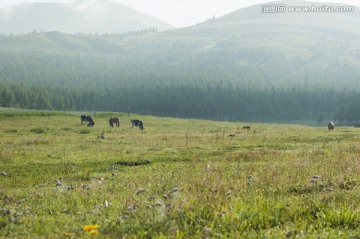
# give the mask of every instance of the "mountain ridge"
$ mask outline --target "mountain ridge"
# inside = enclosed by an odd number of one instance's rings
[[[22,3],[0,9],[0,32],[7,34],[11,33],[18,34],[25,34],[34,31],[57,31],[65,33],[121,33],[131,31],[136,31],[153,28],[160,31],[165,30],[172,29],[172,26],[156,18],[123,5],[107,0],[81,0],[69,3]]]

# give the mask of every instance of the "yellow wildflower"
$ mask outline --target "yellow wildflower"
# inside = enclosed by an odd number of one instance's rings
[[[100,226],[98,225],[85,225],[83,228],[84,231],[90,231],[100,228]]]

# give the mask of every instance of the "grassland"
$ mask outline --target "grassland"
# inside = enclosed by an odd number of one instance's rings
[[[222,122],[117,114],[121,120],[121,128],[110,128],[107,121],[113,113],[99,113],[94,118],[96,127],[90,128],[80,124],[80,114],[55,112],[15,111],[0,109],[0,237],[5,238],[243,238],[360,238],[360,129],[341,127],[330,133],[325,126],[313,127],[298,125],[253,124],[250,131],[242,130],[243,123]],[[141,118],[144,122],[145,130],[130,129],[130,118]],[[86,231],[86,225],[99,225]]]

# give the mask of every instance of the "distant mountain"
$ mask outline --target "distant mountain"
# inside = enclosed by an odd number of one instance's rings
[[[271,84],[276,81],[298,83],[305,81],[312,81],[317,84],[327,81],[330,75],[332,80],[339,79],[354,82],[359,81],[352,72],[360,67],[360,46],[357,41],[360,37],[360,8],[355,7],[354,12],[345,13],[313,12],[262,13],[263,3],[232,12],[220,18],[210,20],[195,26],[158,32],[152,32],[145,34],[112,36],[79,35],[63,34],[56,32],[45,32],[41,34],[32,34],[21,36],[11,36],[0,39],[0,49],[33,49],[56,52],[79,52],[106,55],[118,55],[123,59],[138,58],[158,63],[164,70],[164,66],[202,65],[198,72],[215,70],[212,65],[218,63],[216,67],[217,72],[211,75],[221,75],[225,71],[234,73],[223,80],[232,82],[239,81],[239,77],[247,72],[255,71],[253,79],[244,76],[248,81],[257,82],[256,78],[269,79],[266,84]],[[107,0],[89,0],[66,4],[22,4],[17,6],[19,19],[21,15],[19,10],[27,7],[40,6],[49,10],[42,14],[60,16],[64,9],[73,9],[74,16],[64,17],[65,20],[74,19],[82,9],[87,9],[85,16],[90,16],[103,7],[106,11],[116,13],[118,8],[123,9],[127,8]],[[293,6],[339,6],[334,4],[287,0],[278,2],[272,2],[267,4],[284,4],[288,7]],[[57,10],[57,14],[49,12],[50,7]],[[163,74],[161,69],[153,74]],[[0,20],[0,26],[7,26]],[[74,28],[78,21],[74,21]],[[274,73],[278,77],[271,77]],[[347,73],[342,69],[348,69]]]
[[[323,3],[287,0],[267,3],[268,4],[286,4],[287,10],[283,13],[262,13],[263,3],[232,12],[220,18],[210,20],[190,27],[157,33],[146,39],[148,43],[152,40],[154,44],[159,44],[159,38],[179,51],[183,49],[190,49],[188,55],[194,62],[207,57],[208,61],[218,61],[225,68],[235,72],[251,68],[255,68],[252,82],[256,82],[259,74],[268,79],[264,84],[272,84],[277,81],[300,84],[304,82],[310,82],[320,85],[330,81],[334,84],[350,86],[349,82],[357,83],[360,75],[357,70],[360,66],[360,46],[357,41],[360,37],[360,7],[354,7],[354,11],[346,13],[334,12],[290,12],[288,7],[299,6],[344,6],[343,4]],[[237,78],[241,79],[241,72]],[[155,54],[160,54],[158,49]],[[274,71],[278,72],[274,77]]]
[[[12,33],[16,34],[21,33],[27,33],[35,31],[57,31],[67,33],[121,33],[131,31],[137,31],[145,29],[155,28],[159,31],[166,30],[174,27],[158,19],[117,3],[107,0],[80,0],[72,3],[23,3],[0,9],[0,33]]]
[[[208,51],[218,51],[226,48],[235,51],[242,48],[257,49],[265,51],[271,51],[276,55],[281,55],[288,58],[286,60],[313,60],[316,58],[322,58],[324,64],[329,64],[331,60],[341,59],[351,64],[357,64],[360,68],[360,60],[359,56],[360,46],[357,41],[360,39],[360,7],[354,7],[354,12],[345,13],[333,12],[289,12],[288,10],[284,13],[262,13],[263,3],[235,11],[217,19],[213,19],[195,26],[157,34],[168,37],[176,42],[180,36],[183,43],[185,38],[192,42],[196,40],[206,45],[202,49]],[[288,7],[295,6],[345,6],[340,4],[322,3],[286,0],[287,1],[274,2],[268,3],[269,5],[284,4]]]
[[[100,24],[102,18],[109,22],[119,12],[125,12],[128,8],[106,0],[84,0],[69,4],[20,4],[13,8],[19,14],[12,14],[19,20],[23,19],[22,15],[30,15],[32,11],[26,13],[25,8],[37,8],[38,14],[60,16],[64,19],[62,24],[56,21],[59,25],[63,25],[63,29],[58,28],[57,32],[51,32],[38,35],[31,34],[24,36],[3,38],[0,42],[0,47],[7,48],[16,47],[60,51],[79,51],[103,54],[121,54],[123,58],[128,53],[137,55],[142,58],[149,57],[153,60],[165,55],[171,56],[175,62],[194,62],[215,54],[224,58],[236,67],[257,66],[261,69],[268,67],[273,68],[274,64],[290,66],[292,72],[298,72],[304,74],[306,69],[324,68],[329,67],[333,71],[338,65],[354,67],[360,67],[360,46],[357,41],[360,37],[360,7],[355,7],[353,12],[346,13],[308,12],[262,13],[263,4],[256,5],[235,11],[220,18],[207,21],[191,27],[144,34],[137,34],[136,37],[130,35],[118,37],[91,36],[62,34],[58,32],[72,32],[64,30],[65,26],[74,27],[79,24],[79,30],[74,32],[89,32],[92,26],[96,27],[96,23],[87,25],[83,29],[80,25],[85,21],[70,20],[81,15],[82,8],[85,13],[81,16],[93,16],[97,15],[106,16],[98,13],[101,8],[108,12],[107,17],[98,17],[99,27],[106,33],[110,32],[110,24]],[[266,3],[269,4],[284,4],[288,7],[293,6],[339,6],[339,4],[321,3],[294,0]],[[0,21],[0,29],[16,25],[16,19],[7,23]],[[65,9],[74,14],[65,17]],[[123,14],[120,18],[127,19],[132,18]],[[51,13],[50,9],[56,9],[56,13]],[[43,23],[50,24],[51,18]]]

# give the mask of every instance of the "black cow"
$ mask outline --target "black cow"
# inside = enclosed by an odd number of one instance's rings
[[[335,124],[333,122],[329,122],[328,125],[328,130],[334,130],[335,128]]]
[[[81,115],[81,125],[83,125],[84,120],[85,122],[89,122],[87,126],[90,127],[94,126],[95,122],[93,120],[91,116],[87,115],[88,116],[84,115]]]
[[[139,127],[139,130],[144,130],[143,122],[139,120],[131,120],[131,128],[135,127],[133,126]]]

